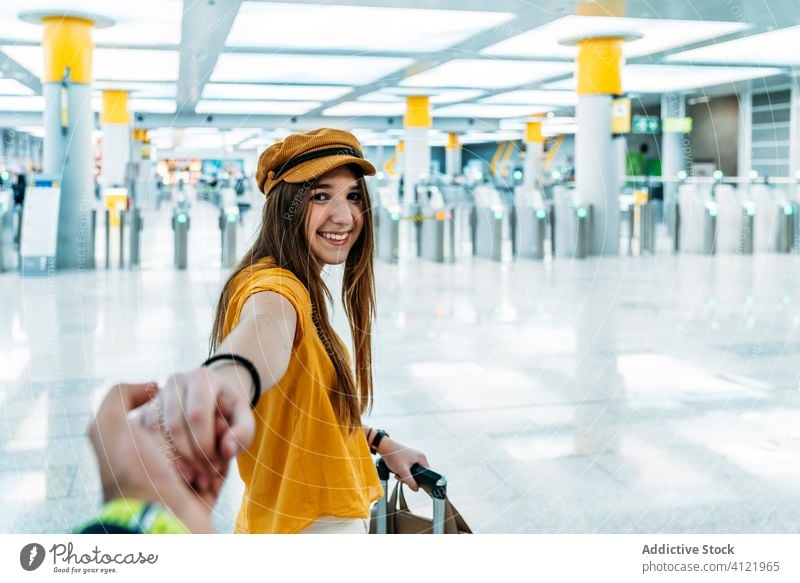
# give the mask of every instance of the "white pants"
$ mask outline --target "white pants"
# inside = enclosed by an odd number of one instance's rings
[[[368,519],[362,518],[342,518],[324,515],[320,517],[310,525],[298,534],[368,534],[369,530],[369,523]]]

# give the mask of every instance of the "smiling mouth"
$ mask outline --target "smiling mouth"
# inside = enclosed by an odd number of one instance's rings
[[[350,235],[350,231],[344,233],[340,233],[318,232],[318,235],[327,243],[331,245],[337,246],[341,246],[345,244],[349,241]]]

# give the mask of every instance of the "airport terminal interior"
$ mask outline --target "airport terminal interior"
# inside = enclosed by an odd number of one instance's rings
[[[379,172],[368,179],[374,222],[377,313],[373,332],[375,407],[366,421],[425,453],[433,468],[447,477],[449,496],[476,533],[789,533],[800,528],[800,92],[794,70],[800,63],[800,8],[781,0],[676,2],[542,0],[348,0],[275,2],[244,0],[3,0],[0,11],[0,533],[66,532],[98,509],[103,495],[86,427],[102,396],[115,381],[147,381],[194,368],[207,358],[214,311],[223,284],[261,227],[262,196],[253,178],[260,152],[290,134],[327,126],[352,131]],[[212,517],[218,533],[231,533],[244,487],[234,466]],[[325,279],[338,298],[343,267],[326,268]],[[347,319],[336,301],[333,325],[348,340]],[[431,512],[425,494],[408,500],[420,513]]]

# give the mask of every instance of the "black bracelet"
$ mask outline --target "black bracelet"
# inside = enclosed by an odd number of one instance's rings
[[[388,433],[381,429],[378,429],[370,445],[370,450],[373,455],[378,454],[378,448],[380,443],[384,437],[389,437]]]
[[[251,403],[251,408],[255,408],[260,397],[261,391],[261,384],[259,375],[254,365],[247,359],[241,356],[233,354],[219,354],[211,357],[204,362],[202,366],[205,367],[215,362],[223,360],[229,360],[241,365],[248,370],[252,378],[254,385],[254,392]]]

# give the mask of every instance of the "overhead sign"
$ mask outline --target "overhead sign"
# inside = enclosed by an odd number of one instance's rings
[[[23,274],[43,274],[55,269],[55,261],[57,242],[58,222],[61,190],[58,180],[40,177],[36,177],[30,182],[27,188],[24,202],[21,238],[21,261]]]
[[[629,133],[631,130],[631,103],[630,98],[617,98],[612,101],[611,107],[612,119],[612,134],[620,134]]]
[[[653,116],[634,115],[632,121],[633,132],[640,134],[656,134],[660,132],[661,127],[660,118]]]
[[[663,131],[666,133],[690,133],[692,130],[692,117],[667,117],[662,120],[663,126]]]

